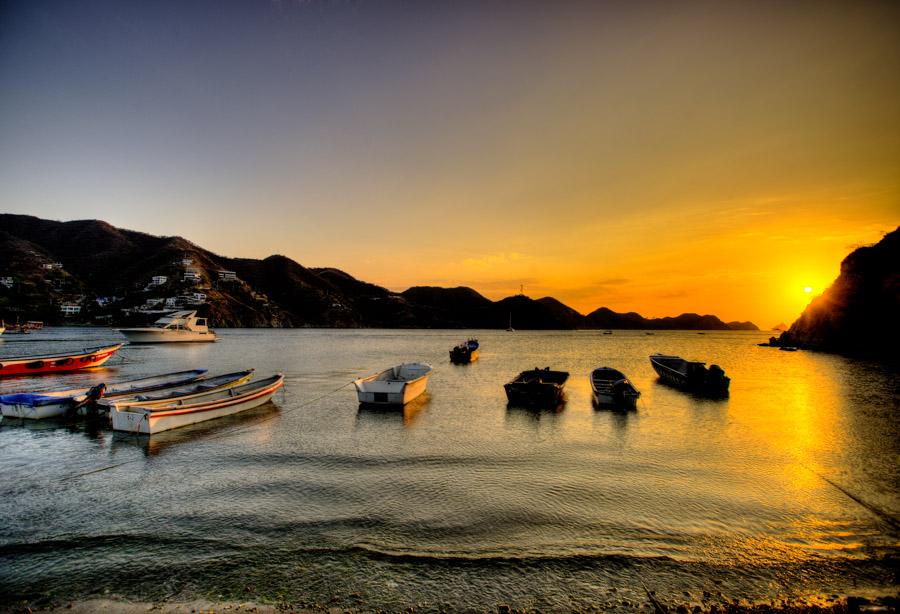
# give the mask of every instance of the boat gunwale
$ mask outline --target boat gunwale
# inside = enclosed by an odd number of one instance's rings
[[[211,402],[180,406],[174,405],[169,405],[158,407],[150,407],[130,405],[122,405],[121,408],[115,405],[110,407],[121,413],[142,414],[150,419],[178,415],[208,411],[225,407],[256,399],[267,394],[273,394],[284,385],[284,374],[278,374],[253,383],[260,383],[268,379],[275,379],[272,383],[252,392]],[[131,407],[135,407],[137,411],[128,410]],[[212,392],[221,392],[220,389]]]
[[[181,387],[194,386],[201,386],[212,382],[218,379],[222,379],[232,376],[236,376],[232,380],[224,382],[206,390],[186,393],[181,395],[153,399],[133,400],[126,395],[121,398],[109,397],[104,397],[98,400],[99,405],[108,406],[119,403],[123,406],[142,406],[163,405],[182,398],[190,398],[221,391],[228,387],[235,387],[249,383],[256,369],[248,369],[240,371],[219,375],[208,378],[202,377],[194,380],[171,386],[173,392]],[[162,392],[165,388],[155,390],[149,390],[145,392]]]

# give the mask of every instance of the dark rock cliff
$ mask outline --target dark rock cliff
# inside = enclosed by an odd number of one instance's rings
[[[856,249],[843,260],[839,277],[823,294],[815,298],[779,340],[780,345],[795,345],[805,348],[856,355],[877,356],[895,352],[900,337],[900,324],[897,319],[900,312],[900,227],[874,245]]]

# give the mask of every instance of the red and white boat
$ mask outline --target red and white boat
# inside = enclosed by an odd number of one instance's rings
[[[161,405],[146,405],[122,403],[113,403],[109,406],[113,430],[147,434],[156,433],[230,415],[256,407],[265,403],[285,384],[283,374],[277,374],[270,377],[227,389],[187,397]]]
[[[6,359],[0,358],[0,377],[16,375],[26,375],[65,372],[95,367],[102,365],[122,347],[124,343],[112,345],[85,349],[77,353],[19,357]]]

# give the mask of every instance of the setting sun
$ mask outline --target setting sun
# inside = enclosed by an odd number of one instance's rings
[[[809,294],[812,292],[812,288],[808,286],[804,288],[804,292],[808,294]]]

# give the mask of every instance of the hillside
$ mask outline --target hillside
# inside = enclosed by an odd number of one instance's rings
[[[900,327],[897,317],[900,312],[900,227],[874,245],[856,249],[842,261],[839,277],[823,294],[815,298],[779,340],[781,345],[796,345],[806,348],[857,355],[886,355],[895,351],[900,337]]]
[[[179,308],[196,309],[215,326],[286,327],[506,328],[511,320],[516,329],[634,328],[725,330],[755,328],[751,323],[725,323],[715,317],[686,314],[677,317],[648,320],[635,313],[619,314],[602,307],[586,317],[550,296],[535,300],[520,294],[494,302],[468,287],[446,288],[417,286],[400,293],[355,278],[336,268],[308,268],[280,254],[261,259],[231,258],[212,253],[180,237],[161,237],[117,228],[98,220],[59,222],[21,215],[0,214],[0,280],[10,280],[10,286],[0,284],[0,317],[8,321],[38,319],[51,323],[136,324],[154,320],[162,313]]]

